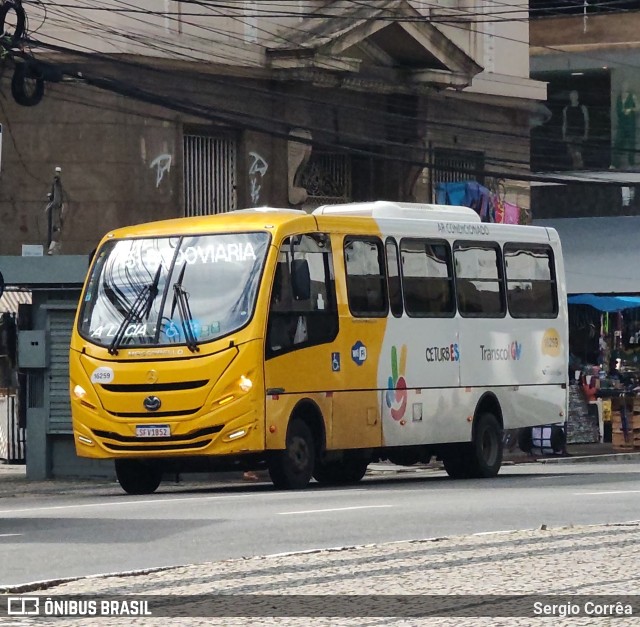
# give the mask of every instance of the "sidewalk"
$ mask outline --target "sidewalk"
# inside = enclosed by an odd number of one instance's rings
[[[163,626],[169,623],[177,627],[234,627],[284,625],[291,627],[382,626],[512,627],[597,625],[610,624],[619,627],[637,625],[640,608],[638,597],[631,597],[640,551],[640,524],[634,523],[550,528],[536,520],[533,530],[505,531],[343,547],[251,557],[125,573],[115,573],[5,588],[0,593],[41,595],[49,600],[93,598],[98,600],[148,598],[151,616],[100,617],[93,621],[85,617],[43,618],[11,623],[17,626],[41,624],[63,627],[82,627],[93,624],[103,627]],[[618,604],[627,615],[584,615],[588,602]],[[572,614],[535,615],[534,603],[559,603],[564,609],[571,602]]]
[[[90,491],[92,495],[123,494],[117,481],[100,478],[59,478],[42,481],[31,481],[26,478],[26,465],[10,465],[0,462],[0,499],[27,495],[56,495],[77,493],[83,491]],[[614,452],[611,443],[568,445],[566,455],[546,455],[542,456],[530,455],[519,450],[504,451],[503,466],[530,463],[611,463],[631,461],[640,461],[640,451],[624,453]],[[198,475],[180,476],[178,481],[170,477],[165,479],[162,484],[162,490],[183,490],[187,487],[220,486],[240,486],[269,480],[265,472],[258,473],[257,479],[253,480],[246,478],[241,471]],[[443,469],[440,462],[433,461],[429,464],[417,464],[413,466],[399,466],[386,462],[376,462],[369,465],[366,476],[380,476],[392,474],[408,474],[427,471],[439,471]]]

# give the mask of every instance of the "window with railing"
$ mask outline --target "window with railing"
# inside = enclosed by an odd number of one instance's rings
[[[349,202],[352,198],[352,191],[351,176],[352,170],[350,156],[345,154],[313,151],[300,179],[300,185],[308,191],[307,206],[314,207],[334,203]]]

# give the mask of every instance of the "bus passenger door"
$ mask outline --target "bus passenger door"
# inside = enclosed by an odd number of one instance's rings
[[[335,378],[332,362],[333,342],[338,332],[338,320],[331,243],[328,237],[321,233],[311,233],[286,238],[280,246],[271,292],[265,344],[265,369],[267,425],[267,446],[281,446],[290,415],[299,401],[308,399],[314,403],[320,411],[328,441],[330,437],[330,429]],[[271,426],[275,426],[276,434],[273,438],[268,432]]]
[[[371,448],[380,447],[382,440],[382,428],[378,379],[379,360],[387,322],[388,301],[384,265],[384,254],[381,240],[377,237],[361,236],[348,236],[343,240],[344,266],[336,269],[341,278],[338,282],[341,286],[340,331],[334,351],[338,360],[339,371],[335,381],[339,384],[334,393],[334,412],[331,445],[332,449]]]

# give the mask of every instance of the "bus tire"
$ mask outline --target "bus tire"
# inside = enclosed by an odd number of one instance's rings
[[[157,489],[161,482],[162,478],[162,472],[160,468],[153,464],[139,460],[131,459],[117,459],[115,463],[116,476],[120,485],[125,492],[132,495],[151,494]]]
[[[368,460],[356,459],[348,459],[343,461],[321,462],[317,463],[313,473],[313,476],[318,483],[330,485],[341,485],[359,482],[365,475],[368,465]]]
[[[503,433],[499,423],[495,416],[490,413],[482,413],[479,418],[475,427],[473,440],[470,449],[469,464],[470,476],[476,478],[488,478],[495,477],[498,473],[502,464],[503,448]]]
[[[287,434],[285,449],[274,453],[268,462],[268,469],[271,480],[277,489],[301,489],[307,486],[313,474],[315,463],[315,447],[312,432],[306,423],[300,419],[295,419],[290,422]]]
[[[554,453],[558,454],[564,452],[566,443],[566,439],[565,432],[563,428],[559,426],[552,426],[551,432],[550,443]]]
[[[469,461],[471,453],[470,444],[462,444],[453,447],[442,459],[445,470],[450,478],[455,479],[463,479],[471,477],[471,470]]]

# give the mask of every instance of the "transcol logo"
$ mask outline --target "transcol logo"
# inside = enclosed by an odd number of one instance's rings
[[[503,348],[489,348],[484,345],[480,345],[482,361],[516,361],[521,359],[522,353],[522,344],[516,341],[515,341]]]

